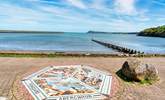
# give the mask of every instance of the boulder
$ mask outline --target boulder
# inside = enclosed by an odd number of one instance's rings
[[[153,81],[158,79],[158,72],[154,65],[144,63],[141,61],[135,58],[130,58],[128,59],[126,60],[128,61],[125,61],[122,67],[121,71],[124,76],[131,80],[136,81],[140,81],[147,80],[151,81],[149,80]]]

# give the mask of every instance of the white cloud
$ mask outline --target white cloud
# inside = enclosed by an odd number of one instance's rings
[[[0,13],[4,15],[5,16],[7,16],[1,19],[0,18],[1,23],[6,24],[8,24],[8,26],[12,26],[12,24],[19,25],[18,27],[21,27],[23,25],[29,25],[33,26],[34,25],[38,25],[43,19],[47,19],[49,17],[43,13],[36,10],[33,10],[29,8],[17,6],[11,4],[3,3],[5,4],[0,4]]]
[[[41,0],[27,0],[25,1],[36,2]]]
[[[105,9],[105,1],[103,0],[94,0],[92,3],[91,8],[98,9],[98,10]]]
[[[137,13],[135,5],[136,0],[115,0],[114,4],[115,8],[116,11],[122,14],[129,15],[136,15]]]
[[[159,1],[157,0],[153,0],[152,2],[159,5],[164,6],[165,6],[165,2],[162,1],[164,0]]]
[[[33,8],[24,7],[23,5],[19,5],[10,3],[1,3],[0,6],[0,14],[8,17],[2,17],[0,20],[2,24],[0,25],[5,27],[8,26],[14,26],[20,28],[24,28],[43,29],[41,30],[48,29],[57,30],[61,29],[63,31],[69,30],[70,31],[87,31],[91,29],[97,30],[108,31],[133,31],[139,29],[144,26],[140,26],[143,24],[139,24],[150,20],[151,15],[146,15],[147,11],[141,8],[142,9],[136,9],[135,4],[137,0],[113,0],[116,2],[107,3],[108,0],[92,0],[88,1],[84,0],[62,0],[58,1],[54,0],[50,1],[40,0],[24,0],[28,2],[25,3],[32,4]],[[70,7],[70,6],[74,6],[75,8]],[[64,5],[62,6],[57,6],[59,5]],[[81,11],[76,9],[81,9]],[[133,16],[128,16],[130,15],[135,15]],[[158,19],[161,20],[165,20],[163,19]],[[72,8],[70,9],[67,8]],[[84,13],[81,12],[83,11]]]
[[[88,7],[80,0],[65,0],[68,2],[72,5],[78,8],[82,9],[86,9]]]

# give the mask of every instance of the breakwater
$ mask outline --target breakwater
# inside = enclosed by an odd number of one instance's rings
[[[125,53],[128,54],[144,54],[144,52],[136,51],[138,50],[131,49],[124,47],[116,45],[117,44],[108,43],[101,41],[93,39],[92,40],[92,41],[102,45],[106,47],[111,48],[118,51],[119,52]]]

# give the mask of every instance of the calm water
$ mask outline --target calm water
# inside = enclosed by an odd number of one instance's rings
[[[0,33],[0,50],[32,50],[36,51],[45,50],[55,51],[70,52],[89,52],[108,53],[117,53],[111,49],[105,47],[91,41],[92,37],[93,38],[107,42],[116,43],[114,44],[125,46],[123,47],[131,48],[142,51],[146,53],[165,53],[165,38],[142,37],[140,37],[135,35],[131,35],[127,34],[128,35],[118,34],[94,34],[78,33],[74,33],[54,34],[36,34],[30,33],[32,34],[24,33]]]

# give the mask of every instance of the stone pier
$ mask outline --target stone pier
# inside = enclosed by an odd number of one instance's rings
[[[144,54],[144,52],[136,51],[138,50],[130,49],[125,47],[119,46],[115,44],[103,42],[98,40],[92,39],[92,41],[102,45],[106,47],[111,48],[120,52],[122,52],[128,54]]]

